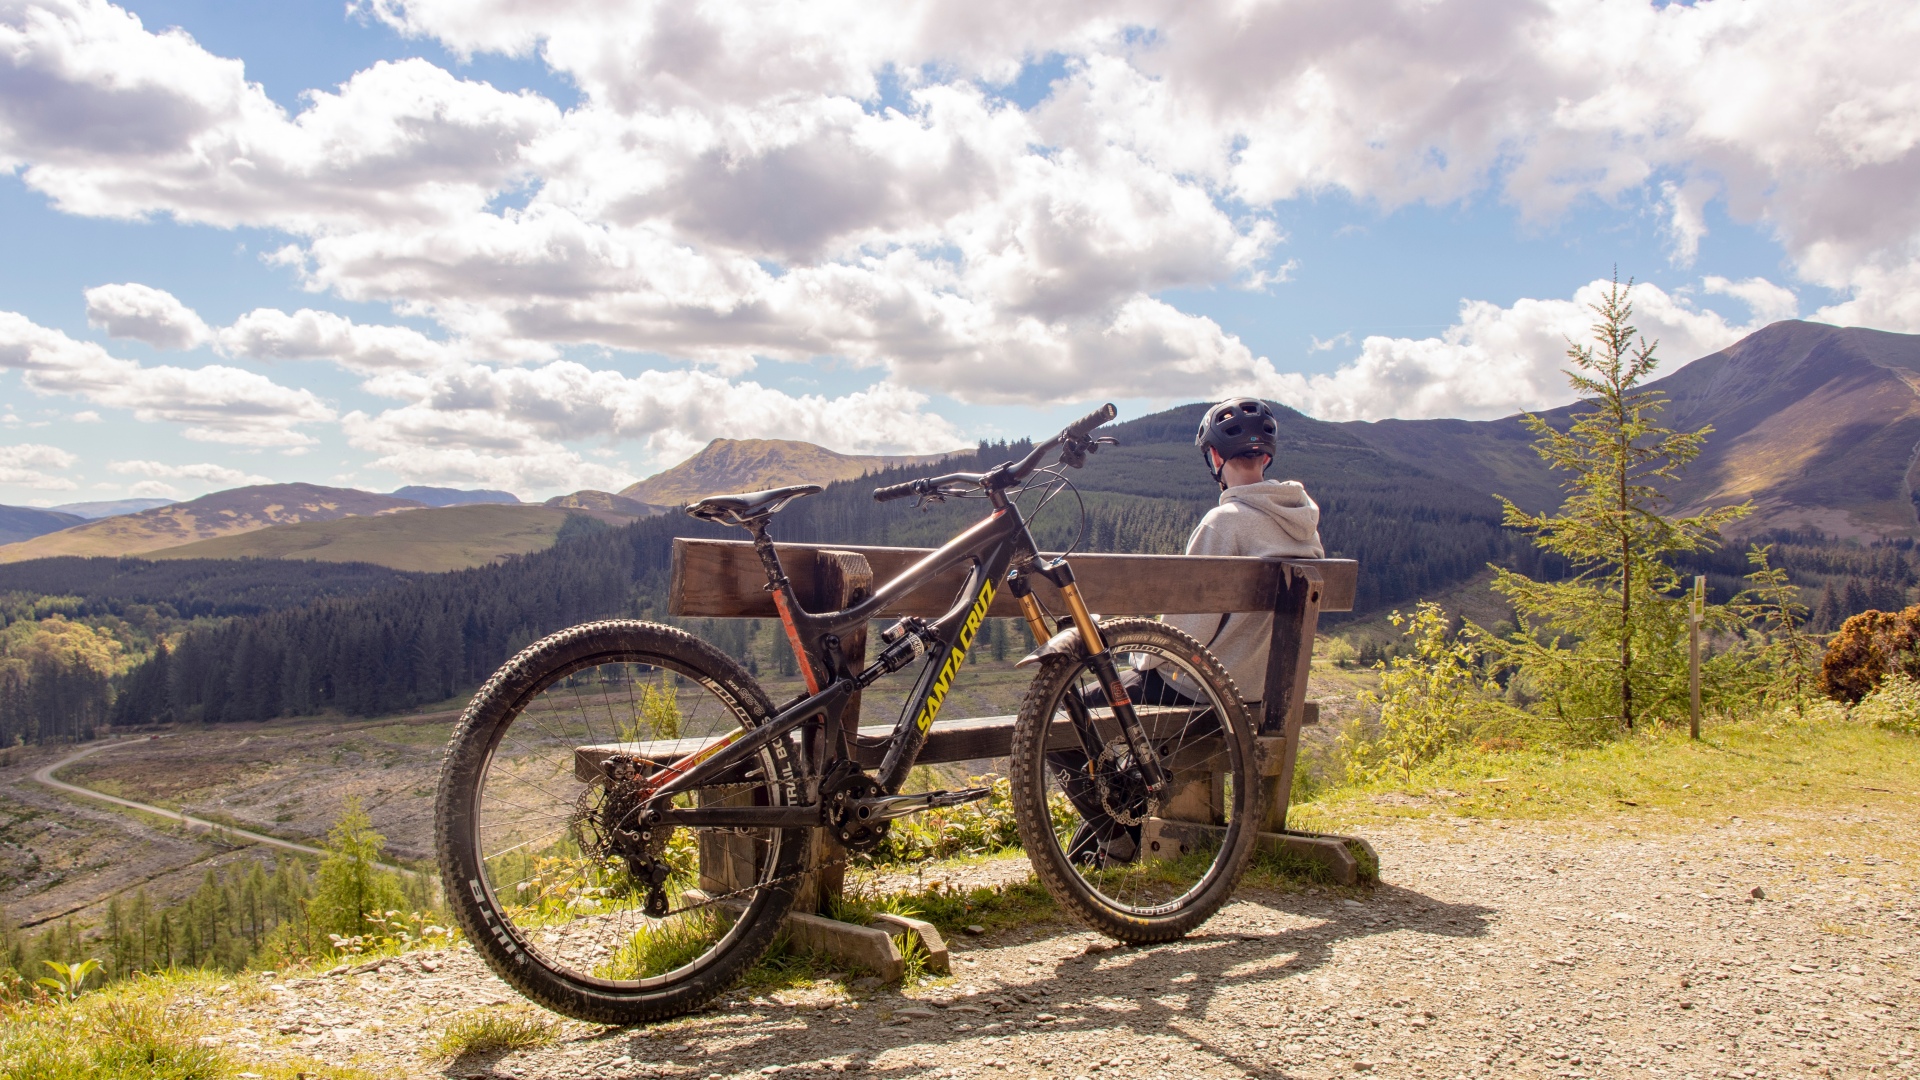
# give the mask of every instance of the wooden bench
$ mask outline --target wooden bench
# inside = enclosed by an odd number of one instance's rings
[[[1260,843],[1327,866],[1334,880],[1354,884],[1378,866],[1366,841],[1288,830],[1285,818],[1302,728],[1317,720],[1317,707],[1305,699],[1319,612],[1352,610],[1358,567],[1353,560],[1096,554],[1074,554],[1071,561],[1087,607],[1103,616],[1269,612],[1275,614],[1264,684],[1257,688],[1257,737],[1266,808]],[[778,618],[760,562],[749,541],[673,540],[669,612],[677,617]],[[845,545],[777,544],[781,561],[798,595],[811,610],[842,610],[928,553],[930,549]],[[851,947],[843,934],[810,913],[826,911],[842,887],[837,848],[821,829],[815,849],[830,867],[803,886],[793,929],[801,943],[850,955],[891,977],[898,974],[868,957],[885,951],[872,940]],[[937,719],[918,762],[936,764],[1008,756],[1013,716]],[[944,613],[961,587],[965,570],[956,570],[903,597],[880,615],[934,617]],[[576,751],[576,774],[581,781],[594,780],[605,757],[617,749],[639,750],[658,761],[698,748],[651,744],[641,747],[589,746]],[[1206,825],[1169,822],[1155,836],[1143,836],[1143,848],[1160,841],[1178,845],[1188,832]],[[863,735],[886,737],[893,724],[862,726],[858,696],[845,713],[845,725]],[[1049,583],[1031,579],[1043,606],[1058,615],[1068,608]],[[1009,590],[999,592],[988,616],[1017,617],[1021,614]],[[864,630],[841,642],[850,662],[857,666],[866,658]],[[875,767],[883,750],[862,751],[861,764]],[[945,958],[943,945],[936,953],[936,967]],[[916,927],[924,941],[933,929]]]

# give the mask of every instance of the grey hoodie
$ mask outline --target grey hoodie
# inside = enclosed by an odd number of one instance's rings
[[[1266,480],[1259,483],[1228,488],[1192,533],[1185,553],[1203,556],[1283,556],[1321,558],[1325,554],[1317,529],[1319,509],[1298,481]],[[1225,617],[1215,614],[1163,616],[1163,621],[1192,635],[1215,654],[1232,675],[1244,699],[1258,700],[1264,687],[1272,623],[1271,613],[1235,613]],[[1171,685],[1182,686],[1176,677]]]

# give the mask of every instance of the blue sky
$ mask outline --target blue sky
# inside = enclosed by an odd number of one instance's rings
[[[1677,365],[1782,316],[1914,330],[1915,134],[1902,33],[1863,38],[1802,3],[1609,10],[1647,56],[1584,48],[1581,10],[1527,9],[1549,32],[1450,42],[1462,17],[1519,10],[1488,1],[1328,17],[1315,27],[1281,4],[1232,26],[1149,4],[1120,21],[1097,4],[1018,19],[994,4],[913,13],[777,4],[746,20],[727,7],[631,5],[523,18],[479,0],[376,4],[3,0],[0,10],[0,268],[0,502],[41,505],[137,495],[187,497],[245,482],[302,480],[384,490],[409,482],[510,488],[525,498],[632,482],[717,437],[801,437],[853,452],[920,450],[1045,431],[1107,398],[1131,413],[1229,392],[1255,391],[1327,419],[1503,414],[1564,401],[1557,361],[1597,280],[1617,270],[1641,281],[1642,324]],[[1765,94],[1777,66],[1811,69],[1800,106],[1726,116],[1728,97]],[[1833,208],[1842,201],[1880,223],[1864,231]],[[1662,48],[1707,58],[1677,72]]]

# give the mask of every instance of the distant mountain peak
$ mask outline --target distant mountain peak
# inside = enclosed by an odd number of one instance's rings
[[[1776,528],[1815,528],[1832,535],[1865,539],[1920,535],[1915,506],[1920,470],[1920,336],[1783,319],[1645,385],[1668,399],[1659,422],[1679,430],[1713,427],[1701,455],[1668,490],[1678,513],[1752,500],[1756,512],[1729,530],[1740,535]],[[1393,420],[1341,424],[1381,453],[1474,489],[1504,495],[1530,510],[1548,509],[1562,499],[1564,474],[1549,472],[1532,450],[1533,437],[1516,416],[1491,421]],[[1539,414],[1559,428],[1586,406],[1576,403]]]
[[[684,504],[704,496],[802,483],[825,484],[892,467],[935,464],[964,449],[933,455],[845,455],[804,441],[769,439],[715,439],[693,456],[671,468],[623,489],[617,494],[642,503],[667,506]]]
[[[112,556],[139,554],[277,525],[423,509],[421,502],[357,490],[297,482],[243,487],[211,493],[189,501],[86,522],[0,548],[0,563],[63,555]]]
[[[408,485],[391,492],[392,497],[414,501],[432,507],[479,504],[518,504],[522,501],[512,493],[501,490],[479,489],[463,489],[416,485]]]

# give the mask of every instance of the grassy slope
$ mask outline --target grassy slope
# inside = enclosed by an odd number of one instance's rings
[[[1357,827],[1381,819],[1443,817],[1631,821],[1646,828],[1682,827],[1740,816],[1822,824],[1812,839],[1839,844],[1848,817],[1913,814],[1920,791],[1920,739],[1848,721],[1727,722],[1709,719],[1699,743],[1688,740],[1685,730],[1657,729],[1598,746],[1461,751],[1393,782],[1337,787],[1296,808],[1290,816],[1304,828]]]
[[[478,504],[412,511],[398,514],[286,525],[184,545],[151,554],[156,559],[215,558],[275,558],[370,563],[408,571],[444,571],[485,565],[504,555],[523,554],[551,547],[568,511],[538,506]]]

